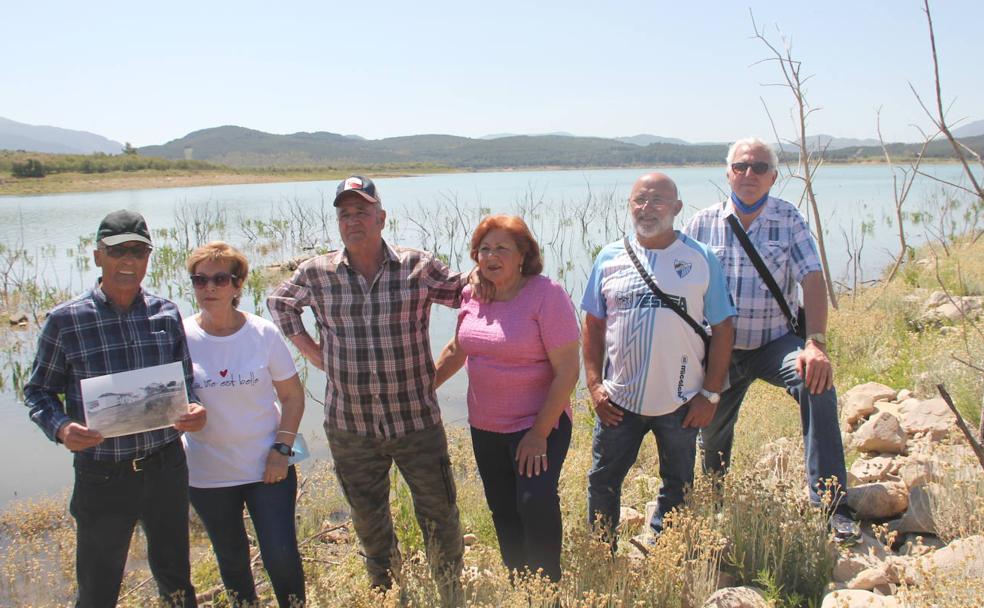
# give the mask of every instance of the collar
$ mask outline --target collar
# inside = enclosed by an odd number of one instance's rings
[[[388,262],[398,264],[400,263],[400,258],[394,247],[393,247],[384,240],[382,241],[383,249],[383,262],[384,264]],[[349,268],[352,268],[349,258],[349,254],[347,248],[344,248],[339,251],[339,263],[344,265]]]
[[[120,312],[109,299],[101,287],[102,277],[99,277],[91,291],[93,299],[102,305],[115,312]],[[144,298],[146,293],[141,286],[129,308],[125,312],[132,312],[140,303],[144,302]]]

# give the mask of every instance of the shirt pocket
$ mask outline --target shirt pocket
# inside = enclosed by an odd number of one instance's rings
[[[780,241],[766,241],[759,249],[759,253],[765,265],[780,288],[784,289],[785,278],[788,273],[788,244]],[[760,286],[761,289],[768,290],[768,287],[763,280]]]

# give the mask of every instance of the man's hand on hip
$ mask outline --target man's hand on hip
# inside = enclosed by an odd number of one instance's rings
[[[615,406],[611,404],[608,393],[600,383],[589,388],[595,411],[604,426],[617,426],[621,421],[623,416],[623,412]]]
[[[702,428],[707,426],[712,420],[717,406],[713,404],[705,397],[698,392],[689,402],[689,410],[682,423],[683,428]]]
[[[807,388],[811,394],[819,394],[833,387],[833,369],[829,358],[822,348],[812,341],[808,341],[803,349],[798,353],[796,361],[796,370],[804,380]]]
[[[64,425],[58,430],[57,435],[58,439],[71,451],[79,451],[93,447],[104,441],[102,435],[97,431],[88,429],[87,427],[75,422],[71,422]]]

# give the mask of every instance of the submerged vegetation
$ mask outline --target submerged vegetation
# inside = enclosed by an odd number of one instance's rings
[[[628,539],[642,529],[639,518],[627,517],[617,555],[589,532],[585,514],[585,477],[591,461],[590,439],[594,416],[585,397],[577,398],[572,445],[561,477],[560,492],[565,524],[564,577],[556,587],[532,575],[512,583],[500,563],[494,531],[466,433],[452,428],[450,434],[464,532],[475,537],[466,554],[465,584],[469,605],[479,606],[591,606],[699,606],[721,584],[756,585],[775,606],[817,606],[829,585],[834,558],[821,512],[809,506],[805,493],[798,411],[781,391],[756,383],[749,395],[737,428],[733,470],[716,496],[710,479],[699,477],[684,509],[674,514],[662,539],[644,557]],[[840,310],[832,311],[828,337],[840,389],[873,380],[931,397],[936,383],[944,381],[970,424],[979,425],[984,363],[978,326],[970,319],[928,324],[922,316],[922,302],[935,290],[958,296],[984,294],[984,248],[976,203],[952,203],[923,218],[930,242],[910,255],[895,280],[841,293]],[[253,263],[242,305],[262,314],[266,294],[296,263],[296,258],[338,247],[334,211],[327,200],[309,203],[282,201],[265,217],[243,217],[232,208],[212,203],[179,206],[171,226],[154,230],[155,249],[146,285],[160,294],[187,302],[192,300],[183,265],[188,250],[219,237],[242,247]],[[315,462],[302,470],[298,506],[298,528],[311,606],[399,606],[401,599],[415,606],[437,605],[437,591],[430,578],[408,491],[395,472],[392,498],[396,529],[406,556],[401,587],[382,598],[369,591],[345,503],[328,462]],[[0,544],[6,554],[0,574],[0,604],[45,606],[69,603],[73,595],[74,525],[62,498],[15,502],[0,517]],[[3,332],[1,389],[19,391],[28,373],[35,331],[49,308],[79,290],[48,283],[49,268],[56,258],[74,267],[79,286],[92,273],[90,236],[62,253],[47,245],[32,253],[24,243],[0,243],[0,303],[8,314],[23,313],[25,330]],[[514,206],[538,236],[547,262],[545,273],[558,279],[572,294],[580,294],[592,256],[623,232],[624,206],[612,194],[588,192],[583,200],[548,205],[532,191]],[[488,208],[465,209],[453,196],[388,219],[386,239],[433,250],[455,268],[468,267],[467,245],[471,230]],[[981,470],[968,479],[964,469],[958,478],[942,477],[932,500],[946,507],[939,534],[949,540],[981,533],[984,526]],[[227,606],[209,542],[200,524],[193,520],[193,576],[204,605]],[[658,488],[658,455],[648,440],[624,484],[623,505],[643,512]],[[122,606],[146,606],[156,591],[146,566],[144,542],[139,532],[132,547]],[[930,579],[930,583],[910,589],[911,607],[952,585],[984,595],[980,580]],[[778,443],[786,445],[787,456],[782,467],[764,467],[759,460]],[[966,606],[954,595],[938,606]],[[265,581],[259,589],[268,602],[273,596]],[[257,581],[266,579],[257,557]]]

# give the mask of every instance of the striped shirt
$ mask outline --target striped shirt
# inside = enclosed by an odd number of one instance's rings
[[[30,379],[24,389],[26,405],[30,408],[30,417],[52,441],[58,441],[57,433],[61,426],[73,421],[85,425],[80,380],[179,361],[183,363],[187,386],[191,386],[192,370],[180,314],[174,303],[141,290],[127,312],[116,311],[98,284],[93,289],[53,309],[42,328]],[[78,453],[95,460],[120,461],[142,457],[177,439],[182,434],[171,426],[162,429],[104,439],[100,444]]]
[[[303,263],[291,278],[283,283],[268,297],[267,304],[273,319],[286,337],[305,332],[301,316],[305,306],[312,309],[320,334],[323,362],[326,373],[325,414],[327,427],[370,437],[394,438],[429,428],[441,422],[434,384],[435,368],[430,345],[429,328],[431,304],[437,303],[456,308],[460,306],[462,289],[467,282],[467,275],[455,273],[431,254],[417,250],[391,246],[384,244],[385,259],[374,278],[369,282],[350,265],[345,250],[330,252]]]
[[[735,349],[753,350],[790,332],[790,326],[786,317],[729,226],[726,218],[734,213],[733,204],[727,201],[702,210],[694,216],[685,231],[691,237],[708,245],[721,262],[728,287],[737,309]],[[812,235],[803,217],[791,203],[770,196],[763,210],[747,229],[749,238],[777,283],[794,315],[799,307],[798,286],[807,274],[821,271],[821,266]]]

